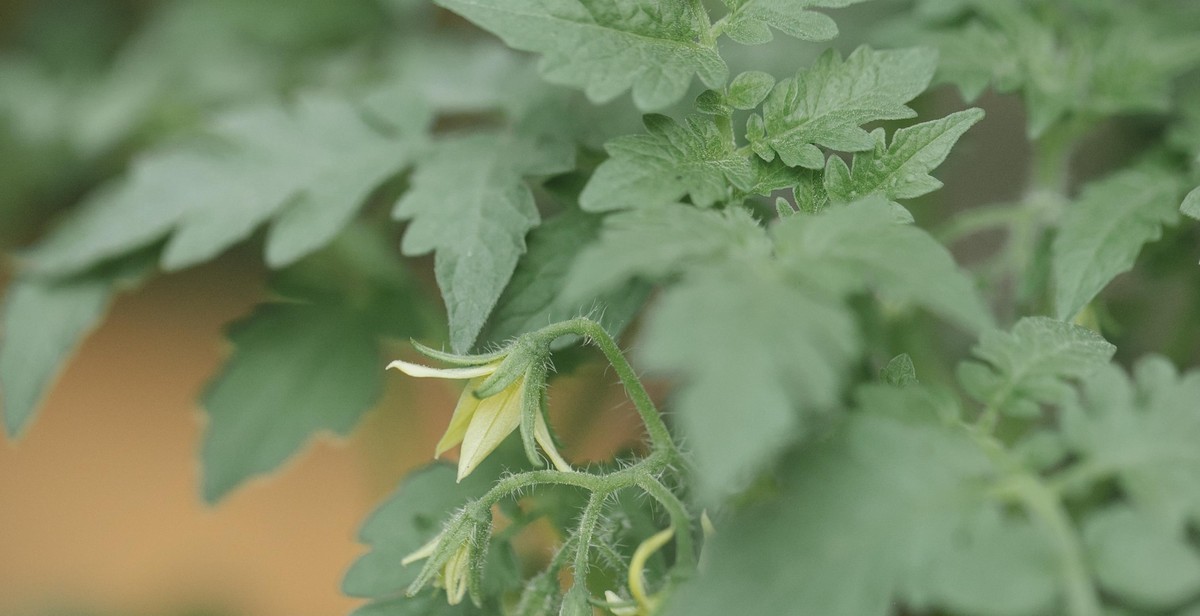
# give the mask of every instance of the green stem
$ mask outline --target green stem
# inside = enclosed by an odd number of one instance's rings
[[[594,343],[606,357],[616,372],[646,427],[652,448],[655,452],[662,452],[673,462],[680,462],[682,458],[666,425],[648,393],[635,372],[614,340],[600,324],[590,319],[581,317],[552,325],[538,332],[544,343],[548,344],[559,337],[570,334],[580,335]]]
[[[677,560],[677,572],[683,575],[691,574],[695,570],[697,561],[691,529],[691,519],[684,505],[672,491],[654,477],[648,476],[641,476],[638,481],[638,486],[655,499],[666,509],[675,529]]]
[[[1088,573],[1083,547],[1071,521],[1057,493],[1037,477],[1029,474],[1015,475],[1003,489],[1003,493],[1022,505],[1031,517],[1040,523],[1053,539],[1060,558],[1060,564],[1066,600],[1066,613],[1070,616],[1099,616],[1102,612],[1100,599]]]
[[[575,538],[576,543],[573,564],[573,574],[574,584],[583,588],[587,588],[587,578],[590,567],[589,554],[593,536],[599,523],[604,503],[608,496],[609,492],[595,491],[591,496],[581,515]]]
[[[474,503],[480,516],[502,499],[538,485],[563,485],[581,488],[594,493],[598,492],[607,493],[638,484],[639,477],[660,473],[669,466],[669,461],[663,454],[653,454],[631,466],[603,475],[597,475],[581,472],[567,472],[555,470],[535,470],[508,476],[501,479],[482,497]]]

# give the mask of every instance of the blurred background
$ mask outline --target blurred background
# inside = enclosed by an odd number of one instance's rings
[[[0,615],[289,616],[345,614],[357,604],[339,592],[340,576],[363,548],[353,539],[358,526],[409,469],[426,462],[458,395],[452,383],[417,388],[400,378],[389,378],[385,397],[347,440],[320,439],[274,476],[250,483],[211,509],[200,499],[196,450],[204,423],[195,399],[229,352],[222,330],[268,296],[259,247],[241,247],[204,266],[160,278],[118,299],[110,315],[67,366],[31,428],[19,441],[0,440]],[[469,25],[415,0],[0,0],[0,252],[20,251],[54,223],[62,212],[123,170],[135,151],[187,135],[215,113],[234,104],[282,98],[300,89],[348,90],[400,73],[421,72],[404,61],[404,39],[436,26],[441,31],[471,30]],[[1200,294],[1200,240],[1195,226],[1184,223],[1147,251],[1137,269],[1106,292],[1107,307],[1125,328],[1107,332],[1127,359],[1155,349],[1186,367],[1200,363],[1200,349],[1193,348]],[[947,185],[916,210],[919,223],[934,228],[957,210],[1019,198],[1027,183],[1025,119],[1018,97],[987,94],[978,104],[989,112],[937,174]],[[610,376],[586,365],[555,385],[555,410],[574,409],[559,420],[567,454],[576,460],[599,459],[637,435],[637,424]],[[1077,183],[1126,164],[1162,129],[1159,120],[1135,118],[1105,124],[1088,137],[1072,166]],[[761,48],[727,47],[732,66],[764,69],[782,78],[810,62],[823,46],[779,40]],[[840,12],[841,48],[852,48],[905,3],[880,1]],[[941,87],[917,105],[928,117],[965,105],[954,90]],[[983,236],[954,247],[965,263],[994,249],[998,238]],[[479,85],[434,77],[433,91],[451,102]],[[434,296],[428,261],[412,262]],[[11,258],[0,265],[0,292],[15,268]]]

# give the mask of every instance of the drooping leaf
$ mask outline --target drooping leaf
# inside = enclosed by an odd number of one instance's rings
[[[1161,236],[1163,224],[1174,224],[1179,219],[1176,206],[1182,188],[1176,175],[1162,170],[1137,168],[1120,172],[1087,186],[1080,198],[1068,208],[1061,222],[1053,247],[1053,269],[1056,282],[1055,306],[1057,318],[1064,320],[1071,319],[1116,276],[1132,267],[1143,244],[1156,240]]]
[[[1200,435],[1200,373],[1192,372],[1180,376],[1166,359],[1151,356],[1138,362],[1132,380],[1116,366],[1105,367],[1086,381],[1081,401],[1064,407],[1060,420],[1068,449],[1080,457],[1080,463],[1091,471],[1088,475],[1092,481],[1115,478],[1130,502],[1140,511],[1155,518],[1173,537],[1185,532],[1187,525],[1200,521],[1200,486],[1195,479],[1200,473],[1200,451],[1194,446]]]
[[[424,158],[413,175],[412,187],[395,206],[394,217],[411,221],[401,244],[404,254],[412,256],[435,252],[435,271],[449,315],[451,346],[457,352],[465,352],[472,346],[525,251],[525,236],[541,219],[524,176],[547,175],[571,169],[573,165],[573,149],[563,142],[535,140],[508,134],[475,134],[441,141]]]
[[[706,211],[679,205],[667,205],[611,214],[605,218],[598,240],[583,249],[573,263],[562,295],[569,301],[585,301],[600,294],[613,291],[631,280],[656,283],[689,267],[717,261],[723,258],[760,257],[769,254],[770,246],[762,227],[742,208],[730,208],[724,211]]]
[[[846,202],[879,193],[891,200],[910,199],[927,194],[941,187],[943,183],[928,174],[943,162],[958,139],[973,125],[984,117],[982,109],[974,108],[955,113],[940,119],[897,130],[890,144],[885,143],[883,130],[876,130],[872,137],[875,141],[872,150],[855,154],[852,169],[839,157],[829,157],[825,174],[825,188],[831,199]]]
[[[261,306],[247,319],[235,325],[228,334],[235,350],[216,378],[210,384],[202,401],[209,418],[202,445],[203,493],[206,501],[216,502],[249,477],[276,469],[315,433],[324,430],[345,436],[376,400],[382,388],[383,369],[374,331],[355,313],[332,306],[276,303]]]
[[[135,256],[68,278],[18,278],[6,289],[0,332],[0,395],[7,434],[15,439],[28,427],[48,390],[78,344],[102,318],[117,291],[140,280],[153,260],[146,255]]]
[[[218,142],[158,151],[138,159],[127,177],[98,194],[30,253],[34,269],[57,274],[75,273],[104,260],[141,248],[169,236],[161,261],[166,270],[176,270],[208,260],[269,222],[273,224],[267,238],[267,262],[274,267],[286,265],[325,245],[348,223],[371,191],[385,179],[407,166],[428,116],[417,108],[398,135],[386,135],[369,126],[355,107],[346,101],[311,96],[300,99],[290,110],[264,103],[228,112],[217,119],[210,129]]]
[[[682,125],[665,116],[653,114],[644,117],[648,134],[619,137],[605,145],[611,157],[598,167],[580,197],[581,208],[595,212],[656,206],[674,202],[688,193],[696,205],[707,207],[730,198],[730,185],[744,190],[750,188],[754,179],[750,162],[746,155],[738,153],[731,137],[723,136],[712,119],[704,116],[692,116]]]
[[[533,230],[528,237],[528,251],[521,259],[509,283],[499,299],[482,340],[498,343],[556,322],[587,315],[597,319],[612,335],[617,336],[645,300],[645,286],[635,282],[617,286],[607,292],[600,291],[593,297],[572,301],[563,294],[563,289],[572,282],[572,266],[579,254],[595,241],[601,229],[601,217],[573,210],[569,210]]]
[[[812,67],[778,83],[764,104],[762,117],[752,116],[747,135],[755,152],[765,160],[771,161],[777,154],[788,165],[819,169],[825,165],[825,158],[818,146],[849,152],[868,150],[876,146],[876,139],[860,127],[871,121],[911,118],[917,114],[905,105],[927,87],[935,69],[937,56],[933,51],[919,48],[878,52],[864,46],[857,49],[843,61],[838,53],[831,50],[821,57]]]
[[[958,268],[949,252],[926,232],[916,226],[894,222],[886,200],[875,198],[828,210],[816,216],[793,216],[781,222],[773,228],[777,255],[797,277],[834,295],[840,296],[872,289],[890,300],[921,305],[972,331],[984,329],[994,325],[990,311],[968,276]]]
[[[631,88],[634,101],[641,110],[649,111],[661,109],[683,98],[694,74],[711,88],[721,87],[729,71],[714,47],[702,42],[707,26],[706,18],[696,4],[674,1],[648,3],[637,0],[563,0],[557,3],[538,0],[437,0],[438,4],[455,12],[499,36],[511,47],[543,54],[540,69],[546,80],[583,89],[593,102],[607,102]]]
[[[714,616],[735,613],[764,614],[884,616],[907,604],[920,613],[943,607],[950,613],[1021,615],[1056,612],[1056,561],[1044,535],[1026,520],[1007,514],[987,496],[988,482],[999,472],[965,432],[928,422],[903,421],[868,412],[854,415],[830,440],[805,447],[781,465],[782,484],[778,498],[732,517],[705,547],[708,567],[694,580],[674,593],[666,616]],[[787,580],[795,582],[763,584],[762,580]]]
[[[637,355],[647,368],[679,378],[680,384],[669,404],[684,442],[694,458],[699,499],[711,504],[745,487],[760,471],[769,466],[784,447],[805,434],[811,419],[835,403],[849,363],[858,352],[860,343],[854,322],[842,307],[818,294],[808,294],[771,269],[769,262],[699,271],[665,292],[650,314]]]
[[[1042,403],[1063,403],[1073,390],[1066,384],[1067,379],[1084,379],[1105,365],[1115,352],[1116,348],[1090,329],[1043,317],[1027,317],[1022,319],[1008,332],[994,330],[983,334],[974,350],[975,355],[987,364],[971,361],[960,364],[958,374],[963,388],[974,398],[996,412],[1019,417],[1035,417]]]
[[[829,40],[837,36],[838,30],[834,20],[823,13],[807,10],[811,8],[843,8],[866,0],[724,0],[725,5],[730,9],[729,15],[723,18],[725,34],[737,42],[750,45],[766,43],[772,40],[771,28],[802,40],[819,41]]]

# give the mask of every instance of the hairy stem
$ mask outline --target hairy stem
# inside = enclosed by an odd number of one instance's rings
[[[697,560],[691,530],[691,519],[686,510],[685,506],[673,492],[658,480],[650,476],[642,476],[638,481],[638,486],[655,499],[666,509],[675,530],[677,561],[678,572],[685,575],[689,574],[695,570]]]
[[[549,326],[539,332],[546,344],[564,335],[573,334],[582,336],[596,345],[606,357],[616,372],[646,427],[652,448],[656,452],[662,451],[673,462],[681,461],[681,457],[672,437],[657,408],[632,367],[614,340],[600,324],[590,319],[581,317]]]

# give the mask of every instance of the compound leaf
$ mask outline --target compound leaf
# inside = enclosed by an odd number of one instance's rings
[[[1118,173],[1088,186],[1077,201],[1068,208],[1053,244],[1053,269],[1056,282],[1056,315],[1063,320],[1071,319],[1116,276],[1132,267],[1142,246],[1161,237],[1162,225],[1175,223],[1178,219],[1177,205],[1181,186],[1175,174],[1155,169],[1133,169]]]
[[[218,500],[247,478],[274,469],[304,444],[315,431],[326,430],[346,435],[381,392],[383,370],[374,331],[352,312],[326,306],[295,303],[278,303],[261,306],[247,319],[235,325],[228,334],[236,350],[204,394],[203,403],[210,420],[202,444],[203,495],[210,503]]]
[[[770,245],[763,230],[745,209],[731,208],[724,211],[701,210],[679,205],[641,208],[606,216],[598,240],[583,249],[573,264],[563,295],[569,301],[585,301],[601,293],[613,291],[633,279],[651,283],[659,282],[690,267],[725,258],[762,257],[770,253]]]
[[[696,205],[707,207],[730,198],[730,184],[745,191],[754,183],[754,173],[748,157],[738,153],[732,140],[722,135],[711,118],[700,116],[689,117],[682,125],[667,116],[652,114],[643,118],[649,134],[618,137],[605,145],[611,157],[598,167],[580,197],[581,208],[595,212],[653,206],[672,203],[688,193]]]
[[[700,270],[667,291],[649,315],[638,356],[647,368],[679,378],[680,384],[670,404],[684,441],[694,457],[699,499],[711,504],[742,489],[793,440],[803,436],[812,417],[836,403],[847,366],[857,353],[861,343],[854,323],[843,307],[818,295],[809,295],[766,267],[770,262],[754,267]]]
[[[369,193],[384,180],[406,166],[428,116],[418,109],[396,136],[385,135],[371,127],[349,102],[309,96],[301,99],[290,109],[264,103],[232,111],[218,118],[210,129],[218,142],[158,151],[137,160],[128,176],[107,191],[102,191],[30,253],[34,269],[60,275],[81,271],[99,262],[170,237],[161,258],[164,269],[175,270],[203,262],[253,233],[262,224],[274,222],[267,239],[267,262],[274,267],[286,265],[327,244],[348,223]]]
[[[1132,380],[1117,366],[1107,366],[1086,381],[1080,401],[1064,407],[1060,419],[1066,442],[1071,451],[1077,454],[1093,480],[1114,477],[1128,499],[1138,510],[1154,517],[1173,534],[1186,532],[1188,525],[1200,521],[1200,490],[1195,478],[1200,472],[1200,451],[1194,446],[1200,435],[1200,373],[1192,372],[1181,377],[1166,359],[1151,356],[1136,364]]]
[[[1037,415],[1041,403],[1064,403],[1072,390],[1064,381],[1087,377],[1108,363],[1116,348],[1093,331],[1083,327],[1043,317],[1022,318],[1009,332],[994,330],[983,334],[973,353],[987,364],[971,361],[960,364],[958,374],[963,388],[974,398],[996,412],[1019,417],[1032,417]]]
[[[874,194],[880,194],[892,200],[916,198],[941,188],[942,182],[928,174],[943,162],[958,139],[973,125],[984,117],[982,109],[974,108],[955,113],[940,119],[897,130],[894,134],[890,145],[886,143],[882,129],[875,131],[873,149],[854,155],[853,168],[847,166],[841,158],[830,157],[826,166],[825,189],[832,199],[845,202],[856,200]]]
[[[888,203],[876,197],[844,207],[829,209],[816,216],[792,216],[775,225],[774,233],[777,255],[800,278],[838,296],[873,288],[892,301],[917,303],[973,331],[991,327],[993,323],[989,310],[969,277],[958,268],[949,252],[930,235],[918,227],[894,222]]]
[[[850,418],[830,440],[805,447],[781,466],[782,484],[778,498],[730,518],[705,548],[709,566],[699,577],[675,593],[666,615],[710,616],[733,613],[764,614],[886,616],[902,601],[923,613],[938,605],[959,613],[1013,615],[1052,613],[1057,596],[1055,556],[1038,529],[1023,519],[1006,516],[998,503],[988,502],[987,486],[999,472],[965,432],[922,421],[903,421],[878,415],[868,408]],[[753,580],[797,580],[796,584],[756,584]]]
[[[802,40],[817,41],[829,40],[837,36],[838,30],[835,22],[828,15],[807,9],[814,8],[840,8],[866,0],[723,0],[731,12],[723,20],[725,34],[737,42],[750,45],[766,43],[773,39],[770,27]]]
[[[872,121],[910,118],[916,115],[906,104],[927,88],[936,67],[937,54],[931,50],[918,48],[877,52],[863,45],[844,60],[833,49],[823,55],[812,67],[778,83],[764,102],[763,117],[751,116],[747,135],[755,152],[765,160],[772,161],[777,154],[788,165],[819,169],[825,164],[824,156],[816,146],[850,152],[872,149],[877,141],[860,126]]]
[[[573,149],[563,142],[537,141],[513,135],[475,134],[441,141],[424,157],[412,177],[412,187],[395,206],[394,218],[411,221],[402,241],[403,254],[413,256],[435,251],[435,272],[449,315],[451,346],[458,353],[471,348],[526,249],[525,234],[541,221],[532,193],[522,177],[529,175],[550,175],[573,167]]]
[[[642,110],[659,110],[677,101],[685,95],[694,74],[709,87],[718,88],[727,79],[728,68],[714,47],[699,42],[706,34],[707,20],[700,9],[691,3],[672,0],[649,2],[642,0],[563,0],[555,2],[540,0],[437,0],[438,4],[459,14],[481,27],[498,35],[508,46],[544,55],[539,70],[548,81],[583,89],[593,102],[607,102],[632,88],[634,103]]]

